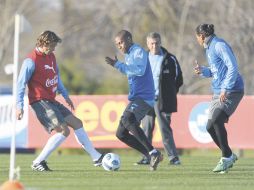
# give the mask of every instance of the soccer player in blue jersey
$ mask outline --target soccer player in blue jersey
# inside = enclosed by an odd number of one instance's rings
[[[244,85],[242,77],[239,72],[236,58],[230,46],[224,40],[217,37],[214,33],[214,24],[202,24],[196,27],[196,36],[197,40],[201,46],[205,49],[206,56],[209,66],[210,67],[201,66],[197,64],[195,68],[195,73],[207,78],[212,77],[212,83],[213,97],[210,104],[207,126],[206,127],[213,140],[222,152],[222,156],[216,167],[213,170],[213,172],[217,172],[224,173],[228,171],[228,169],[232,167],[234,163],[237,159],[237,157],[232,151],[228,144],[227,133],[224,123],[227,123],[229,118],[233,113],[236,109],[242,98],[244,94]]]
[[[155,92],[153,79],[148,57],[148,53],[140,46],[137,44],[133,43],[132,37],[131,33],[125,30],[120,30],[122,31],[118,32],[115,38],[115,45],[125,57],[125,63],[118,61],[117,57],[113,58],[107,57],[105,59],[107,64],[111,65],[122,73],[127,75],[129,86],[129,91],[128,100],[130,101],[125,110],[122,116],[117,130],[116,135],[120,140],[129,146],[135,149],[141,153],[145,156],[150,158],[150,170],[156,170],[159,163],[162,159],[162,154],[151,145],[143,131],[140,127],[140,122],[149,111],[153,108],[154,102]]]

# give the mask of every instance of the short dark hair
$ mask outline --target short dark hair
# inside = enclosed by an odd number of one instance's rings
[[[129,31],[125,30],[122,30],[118,32],[116,36],[116,37],[120,37],[126,39],[130,38],[132,41],[132,35]]]
[[[205,35],[203,36],[207,37],[214,34],[214,25],[212,24],[201,24],[197,26],[196,30],[196,34],[199,35]]]
[[[44,33],[43,31],[37,39],[37,41],[36,46],[39,47],[46,46],[51,43],[53,42],[57,43],[61,43],[62,42],[61,38],[58,37],[54,32],[50,31],[44,31]]]

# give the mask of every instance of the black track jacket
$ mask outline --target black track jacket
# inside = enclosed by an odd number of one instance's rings
[[[162,112],[168,113],[177,112],[177,94],[179,90],[180,86],[182,86],[183,82],[183,80],[182,71],[178,62],[175,56],[167,51],[165,48],[161,47],[163,52],[163,60],[161,66],[159,81],[159,98],[158,96],[159,110]]]

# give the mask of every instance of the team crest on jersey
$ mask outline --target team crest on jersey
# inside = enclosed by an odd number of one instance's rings
[[[138,58],[142,59],[143,57],[143,51],[140,49],[138,49],[134,51],[134,59],[137,58]]]

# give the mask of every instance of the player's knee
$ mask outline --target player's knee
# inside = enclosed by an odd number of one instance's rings
[[[116,133],[116,137],[120,140],[123,141],[124,137],[123,133],[121,133],[117,131]]]
[[[63,127],[62,134],[66,137],[68,137],[70,135],[70,131],[68,127],[66,126],[67,127]]]
[[[213,123],[211,119],[210,118],[207,122],[206,129],[209,133],[212,128],[213,126]]]
[[[67,125],[63,125],[59,126],[54,128],[54,129],[57,133],[61,133],[66,137],[68,137],[70,133],[70,131]]]
[[[216,125],[218,125],[226,123],[228,121],[228,117],[226,113],[222,110],[218,108],[214,110],[214,113],[212,117],[212,122]]]
[[[126,127],[128,129],[130,128],[128,127],[135,125],[135,126],[140,124],[139,123],[138,121],[137,121],[135,116],[134,113],[130,112],[125,112],[122,118],[121,117],[121,121],[125,128]]]
[[[125,137],[124,132],[122,129],[123,127],[124,129],[124,127],[121,121],[120,122],[119,126],[116,132],[116,136],[119,140],[123,141]]]
[[[81,120],[77,118],[76,119],[75,124],[75,128],[78,129],[83,127],[83,124]]]
[[[69,126],[73,129],[76,130],[83,127],[83,123],[82,122],[79,118],[75,117],[74,117],[68,121]]]

